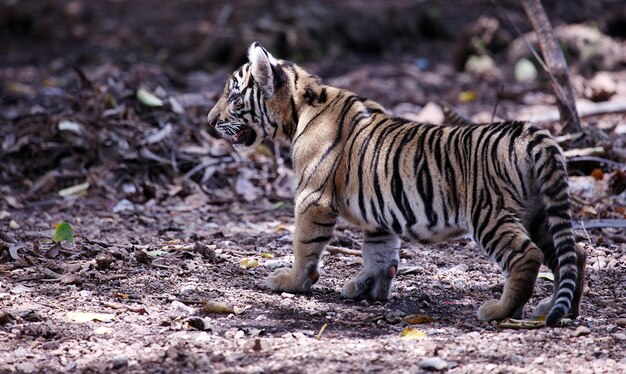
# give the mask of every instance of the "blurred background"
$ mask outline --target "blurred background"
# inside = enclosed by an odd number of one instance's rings
[[[247,158],[237,154],[204,124],[204,118],[220,93],[227,74],[244,62],[248,44],[258,40],[277,57],[290,59],[322,77],[327,83],[350,89],[381,103],[398,115],[429,122],[442,122],[440,102],[447,102],[473,120],[532,119],[558,134],[561,128],[555,117],[554,97],[547,77],[524,43],[523,36],[536,45],[529,23],[518,1],[434,1],[402,0],[378,1],[275,1],[253,0],[228,1],[78,0],[0,0],[0,197],[0,208],[7,209],[52,205],[86,195],[97,206],[112,209],[145,202],[202,192],[215,202],[289,199],[292,195],[288,145],[267,143]],[[543,1],[568,62],[575,93],[583,109],[600,103],[626,100],[626,4],[618,0]],[[603,131],[594,154],[621,164],[625,156],[623,111],[584,118],[583,124]],[[584,161],[571,171],[588,177],[596,168],[611,175],[619,168]]]

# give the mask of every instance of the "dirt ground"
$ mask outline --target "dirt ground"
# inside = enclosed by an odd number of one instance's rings
[[[0,42],[9,47],[0,62],[0,372],[139,372],[300,373],[333,372],[568,373],[626,373],[626,176],[626,119],[620,110],[583,117],[583,124],[592,134],[592,145],[561,138],[569,160],[577,242],[587,250],[586,282],[580,317],[560,328],[508,329],[476,319],[477,307],[502,292],[503,278],[496,266],[469,238],[429,246],[405,242],[391,300],[384,303],[341,299],[340,289],[361,267],[359,230],[341,220],[324,258],[321,278],[309,295],[276,294],[265,287],[264,278],[275,268],[290,265],[294,223],[289,152],[287,144],[264,144],[250,157],[237,154],[205,127],[204,120],[227,75],[241,58],[241,48],[223,49],[233,35],[245,41],[252,31],[219,24],[229,9],[220,2],[167,2],[160,11],[147,1],[109,2],[61,1],[0,3]],[[487,2],[465,2],[424,13],[417,7],[424,26],[415,30],[419,42],[410,50],[402,39],[382,53],[362,49],[341,55],[351,39],[298,51],[286,36],[267,48],[287,53],[332,84],[348,88],[379,101],[399,115],[436,122],[441,114],[437,102],[446,101],[476,121],[504,118],[530,118],[557,134],[561,124],[545,115],[554,112],[554,97],[545,77],[524,84],[515,80],[515,35]],[[571,46],[570,67],[580,111],[626,102],[626,43],[614,2],[606,1],[603,13],[591,2],[580,1],[575,9],[547,3],[560,27],[595,18],[603,34],[602,47],[615,53],[575,55]],[[268,17],[251,36],[315,30],[315,24],[300,24],[296,13],[285,16],[277,5],[278,20]],[[501,20],[505,46],[489,46],[491,21],[477,21],[481,12]],[[541,274],[529,307],[552,293],[551,281]],[[74,242],[54,240],[56,223],[71,223]],[[466,63],[471,55],[489,56],[494,63],[486,69]],[[198,59],[209,44],[222,50],[205,62]],[[522,23],[524,13],[512,8],[512,18]],[[263,10],[264,1],[239,1]],[[232,20],[247,19],[235,11]],[[403,8],[410,2],[389,2]],[[311,8],[323,16],[325,8]],[[361,3],[349,0],[348,9]]]

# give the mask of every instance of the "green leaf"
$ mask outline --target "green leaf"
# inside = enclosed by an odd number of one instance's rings
[[[60,223],[55,225],[55,232],[52,238],[52,242],[59,242],[66,241],[69,243],[74,243],[73,228],[69,223],[65,222]]]
[[[150,107],[160,107],[164,105],[164,101],[159,98],[144,88],[139,88],[137,91],[136,95],[138,100],[144,105]]]

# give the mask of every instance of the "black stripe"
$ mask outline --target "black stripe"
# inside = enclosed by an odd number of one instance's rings
[[[332,238],[329,236],[319,236],[309,240],[300,240],[300,243],[306,244],[319,243],[323,243],[328,241]]]

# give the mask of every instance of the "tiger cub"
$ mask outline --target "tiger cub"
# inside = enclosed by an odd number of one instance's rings
[[[554,294],[535,309],[537,315],[547,315],[545,325],[554,326],[564,315],[578,316],[584,278],[585,253],[575,245],[571,223],[566,165],[560,149],[547,132],[522,122],[506,122],[460,126],[445,126],[417,123],[387,114],[380,105],[346,90],[325,85],[317,78],[291,62],[276,59],[258,43],[253,43],[248,50],[249,61],[229,77],[221,97],[208,115],[208,122],[237,148],[255,148],[264,138],[290,140],[296,187],[295,206],[294,267],[275,270],[266,280],[266,285],[274,291],[307,292],[319,277],[318,263],[339,216],[361,227],[364,232],[362,251],[364,269],[342,287],[342,297],[388,300],[399,263],[401,238],[430,243],[469,234],[503,270],[506,280],[501,298],[487,301],[478,309],[477,316],[482,321],[501,320],[508,317],[521,318],[524,306],[531,296],[541,263],[547,265],[554,274]]]

